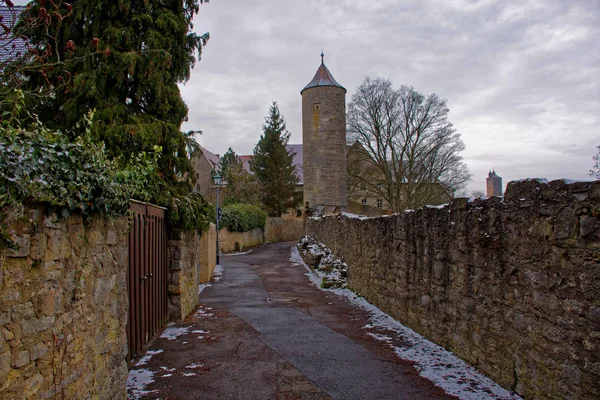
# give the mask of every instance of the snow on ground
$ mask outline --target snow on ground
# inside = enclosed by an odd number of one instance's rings
[[[168,326],[162,333],[160,337],[166,339],[170,340],[174,340],[176,339],[180,336],[188,334],[190,330],[190,327],[180,327]]]
[[[377,307],[369,303],[363,298],[358,296],[350,290],[341,288],[327,289],[321,288],[322,276],[320,271],[311,269],[303,260],[297,247],[293,247],[290,256],[290,262],[303,266],[308,270],[307,275],[312,283],[323,290],[328,290],[346,298],[351,302],[364,309],[371,315],[370,324],[366,325],[365,329],[377,329],[386,331],[387,335],[368,332],[368,334],[376,339],[392,346],[399,358],[415,362],[416,368],[420,375],[428,379],[451,395],[454,395],[464,400],[496,399],[511,400],[522,399],[517,395],[509,392],[445,349],[428,340],[383,312]],[[397,336],[402,343],[407,343],[405,347],[393,346],[391,334]]]
[[[146,354],[134,365],[137,366],[141,366],[147,364],[150,359],[151,359],[153,355],[162,353],[164,351],[162,350],[156,350],[154,351],[150,350],[146,352]]]
[[[208,287],[212,286],[211,284],[205,283],[206,284],[201,284],[199,285],[198,294],[201,294],[203,290],[207,288]]]
[[[214,269],[213,272],[212,277],[213,275],[213,281],[216,282],[220,281],[222,278],[223,272],[224,270],[222,265],[218,264],[217,264]]]
[[[148,385],[154,382],[154,372],[147,369],[134,369],[129,372],[127,383],[128,398],[133,399],[137,399],[154,392],[145,390]]]
[[[231,256],[246,255],[252,253],[254,249],[249,250],[244,252],[230,252],[232,253],[221,254],[221,256]]]

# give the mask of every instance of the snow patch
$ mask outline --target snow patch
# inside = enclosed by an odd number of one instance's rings
[[[163,350],[148,350],[145,354],[135,365],[137,368],[137,366],[141,366],[147,364],[152,357],[154,355],[159,354],[163,352]]]
[[[182,375],[186,377],[190,377],[198,375],[195,373],[187,372],[183,372]]]
[[[145,389],[148,385],[154,382],[154,372],[147,369],[134,369],[129,372],[127,383],[127,390],[129,399],[137,399],[149,394],[157,391],[154,390],[149,391]]]
[[[527,182],[532,181],[540,183],[547,184],[548,182],[548,180],[544,178],[524,178],[522,179],[514,180],[511,182],[517,182],[515,183],[523,182]]]
[[[353,219],[356,219],[365,220],[370,218],[364,215],[353,214],[353,213],[342,212],[341,215],[345,216],[345,217]]]
[[[365,325],[365,329],[377,329],[387,331],[389,335],[368,332],[375,339],[389,344],[400,358],[414,362],[417,370],[421,376],[425,377],[451,395],[454,395],[464,400],[488,399],[517,400],[522,398],[504,389],[450,352],[423,337],[411,329],[405,326],[350,290],[339,288],[325,289],[321,288],[321,280],[302,259],[297,247],[291,249],[290,261],[295,264],[304,266],[308,271],[307,275],[312,283],[323,290],[345,297],[352,303],[366,310],[370,315],[370,323]],[[402,343],[406,343],[405,348],[392,345],[393,338],[387,335],[396,336]]]
[[[184,367],[187,369],[194,369],[201,368],[205,365],[200,363],[194,363],[196,364],[191,364],[187,366]]]
[[[188,334],[190,330],[190,327],[167,327],[163,332],[160,337],[161,338],[171,340],[175,340],[180,336]]]
[[[206,283],[204,284],[200,284],[198,290],[198,294],[201,294],[205,288],[209,287],[213,285]]]
[[[214,269],[213,272],[212,277],[213,275],[213,281],[216,282],[220,281],[222,278],[224,270],[223,266],[219,264],[217,264]]]
[[[196,316],[199,317],[209,317],[214,315],[211,313],[206,312],[205,310],[199,309],[198,310],[196,313]]]
[[[253,249],[243,252],[235,252],[224,254],[221,255],[225,256],[234,256],[245,255],[249,254],[254,250]]]

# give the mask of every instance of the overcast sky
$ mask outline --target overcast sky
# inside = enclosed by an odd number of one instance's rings
[[[324,50],[326,64],[337,81],[348,89],[346,103],[366,76],[389,78],[396,88],[405,83],[425,94],[435,93],[448,100],[449,118],[461,134],[467,148],[463,155],[473,177],[469,190],[484,190],[488,169],[495,168],[505,184],[511,180],[529,177],[587,179],[595,148],[600,142],[600,0],[481,0],[404,0],[344,1],[310,0],[213,0],[202,6],[195,20],[196,31],[210,33],[210,40],[188,83],[181,87],[190,111],[184,130],[203,130],[200,143],[211,151],[222,154],[231,146],[238,154],[250,154],[260,137],[270,103],[276,100],[291,132],[291,143],[301,143],[301,90],[312,78],[320,63],[320,51]]]
[[[395,86],[411,85],[424,94],[435,93],[448,100],[449,118],[461,134],[467,148],[463,155],[473,177],[468,190],[484,190],[487,173],[493,167],[502,178],[504,185],[511,180],[529,177],[588,179],[596,146],[600,145],[600,0],[301,0],[213,0],[202,5],[194,23],[198,33],[210,32],[211,38],[189,81],[180,88],[189,108],[189,120],[182,129],[204,131],[198,139],[205,148],[222,155],[230,146],[239,154],[250,154],[260,137],[265,116],[272,101],[277,101],[291,133],[291,143],[301,143],[301,90],[312,78],[320,63],[320,51],[324,50],[326,64],[337,81],[348,90],[346,103],[366,76],[389,78]]]

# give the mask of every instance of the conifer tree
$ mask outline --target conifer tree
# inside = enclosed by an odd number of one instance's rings
[[[188,111],[177,85],[190,77],[190,71],[209,36],[192,33],[192,20],[203,0],[73,0],[69,3],[61,1],[34,0],[23,15],[19,33],[26,38],[38,54],[44,54],[45,67],[30,70],[22,84],[28,94],[50,89],[53,95],[30,99],[31,108],[48,127],[76,135],[74,128],[87,111],[95,109],[92,136],[95,141],[103,141],[110,156],[128,158],[143,151],[150,152],[156,146],[163,148],[159,163],[160,179],[167,188],[181,187],[180,193],[190,189],[191,166],[186,149],[189,139],[180,129],[182,122],[186,120]]]
[[[220,162],[220,173],[223,179],[227,181],[227,176],[231,166],[233,169],[236,165],[241,164],[241,161],[237,155],[230,146],[225,154],[221,157]]]
[[[269,216],[279,217],[289,208],[295,206],[294,193],[298,180],[293,163],[294,154],[288,151],[286,147],[290,137],[290,133],[286,129],[285,121],[278,108],[275,101],[270,108],[266,123],[263,127],[263,133],[254,150],[254,159],[250,166],[261,185],[261,201]]]

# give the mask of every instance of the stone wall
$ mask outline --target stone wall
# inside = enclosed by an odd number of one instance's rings
[[[241,251],[260,245],[264,243],[264,231],[258,228],[251,231],[245,232],[231,232],[226,228],[224,228],[219,231],[219,241],[220,253],[227,253]]]
[[[199,234],[195,232],[185,232],[178,230],[172,230],[169,234],[167,253],[167,262],[169,270],[168,275],[168,318],[172,321],[182,320],[193,311],[199,302],[198,293],[198,286],[200,282],[201,259],[201,239]]]
[[[209,282],[213,271],[216,265],[216,225],[211,223],[207,232],[202,235],[200,245],[201,249],[200,256],[200,274],[199,279],[200,283],[204,283]]]
[[[265,241],[270,243],[292,241],[298,241],[304,234],[304,220],[301,218],[275,218],[269,217],[266,222],[265,231]]]
[[[546,184],[535,180],[510,182],[504,198],[470,201],[458,198],[445,208],[428,208],[392,216],[361,220],[340,216],[307,220],[307,231],[345,260],[349,267],[348,278],[350,287],[406,325],[455,353],[504,386],[528,398],[575,399],[600,398],[600,235],[600,182],[567,184],[560,180]]]
[[[125,359],[127,352],[126,330],[128,303],[126,279],[128,261],[127,218],[115,219],[96,217],[84,222],[78,213],[65,217],[42,205],[25,209],[21,215],[14,209],[6,222],[18,245],[18,250],[0,250],[0,395],[1,399],[48,398],[83,399],[88,398],[107,399],[126,398],[125,385],[128,373]]]

